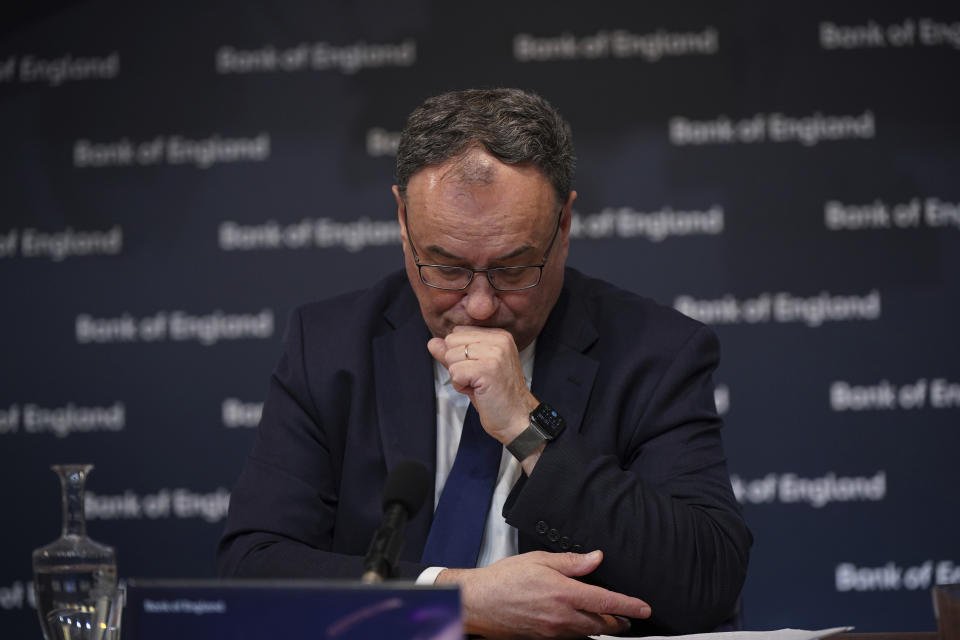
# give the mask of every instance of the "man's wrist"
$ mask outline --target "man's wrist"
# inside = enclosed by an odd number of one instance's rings
[[[511,419],[509,428],[502,430],[497,434],[498,438],[502,444],[507,445],[527,429],[530,424],[530,413],[539,405],[539,401],[532,394],[528,394],[516,416]]]
[[[469,569],[461,569],[439,568],[440,570],[436,575],[434,584],[457,584],[462,586],[465,572],[470,571]]]
[[[565,420],[553,407],[546,403],[541,403],[529,414],[528,426],[512,440],[505,443],[508,450],[514,457],[522,463],[534,455],[542,452],[546,443],[552,440],[562,432],[566,425]],[[525,470],[532,471],[525,466]]]

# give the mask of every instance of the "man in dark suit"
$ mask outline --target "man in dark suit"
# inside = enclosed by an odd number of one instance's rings
[[[398,151],[396,197],[406,269],[363,291],[303,307],[291,319],[282,356],[272,378],[257,439],[234,493],[217,561],[224,576],[358,577],[366,546],[379,521],[381,488],[388,471],[402,459],[419,460],[435,473],[435,511],[426,508],[409,523],[399,574],[410,578],[461,585],[467,631],[488,636],[565,636],[625,632],[684,632],[710,630],[733,612],[745,575],[751,538],[731,492],[712,394],[719,347],[709,329],[671,310],[565,267],[571,222],[573,157],[568,128],[554,108],[536,95],[513,90],[455,92],[431,98],[410,115]],[[493,482],[475,533],[465,518],[450,530],[448,510],[463,506],[458,471],[474,412],[481,446],[494,449]],[[475,535],[478,543],[465,563],[447,562],[447,547]]]

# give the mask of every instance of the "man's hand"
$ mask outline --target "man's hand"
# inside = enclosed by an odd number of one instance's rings
[[[651,613],[651,607],[641,600],[577,581],[573,578],[591,573],[602,562],[602,551],[584,554],[536,551],[503,559],[485,568],[473,569],[447,569],[439,574],[435,583],[456,583],[460,585],[467,633],[481,635],[488,638],[569,638],[591,635],[622,633],[630,627],[626,618],[648,618]]]
[[[484,430],[502,443],[507,444],[529,425],[529,413],[540,404],[527,389],[516,345],[510,333],[502,329],[466,326],[458,326],[445,338],[432,338],[427,345],[431,355],[448,369],[455,389],[469,396],[478,413]]]

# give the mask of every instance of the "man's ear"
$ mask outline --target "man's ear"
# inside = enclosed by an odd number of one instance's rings
[[[397,185],[393,185],[392,190],[397,206],[397,214],[400,227],[401,240],[406,244],[408,241],[406,226],[405,203]]]
[[[569,236],[572,220],[572,206],[578,195],[576,191],[572,190],[569,195],[568,199],[564,205],[560,223],[559,233],[561,246],[566,250],[569,245]]]

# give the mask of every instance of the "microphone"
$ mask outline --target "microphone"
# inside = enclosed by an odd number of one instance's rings
[[[391,471],[386,481],[383,496],[383,505],[384,515],[380,526],[375,533],[364,560],[364,572],[361,578],[362,583],[378,583],[393,576],[403,545],[404,531],[407,521],[416,514],[424,503],[430,484],[430,476],[426,468],[418,462],[408,460],[399,463]]]

